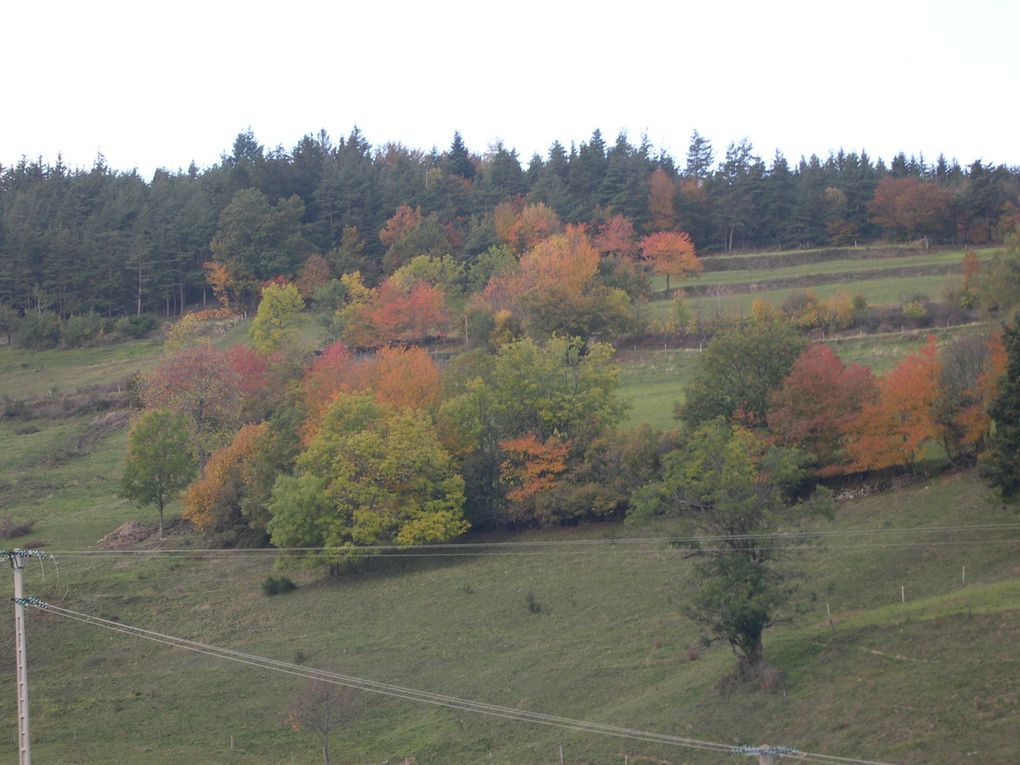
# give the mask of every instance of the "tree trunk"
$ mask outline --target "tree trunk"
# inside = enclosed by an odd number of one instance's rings
[[[321,739],[322,743],[323,765],[330,765],[330,761],[328,741],[328,736],[322,735]]]

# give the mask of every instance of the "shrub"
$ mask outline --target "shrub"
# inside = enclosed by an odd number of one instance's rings
[[[9,516],[0,519],[0,539],[11,539],[23,536],[29,534],[34,528],[35,524],[35,520],[19,521],[15,521]]]
[[[262,582],[262,590],[264,595],[268,596],[272,596],[289,593],[298,587],[292,580],[285,576],[274,576],[270,575]]]
[[[22,320],[17,330],[15,340],[17,344],[25,348],[36,350],[50,349],[56,347],[60,338],[60,326],[59,319],[55,313],[50,311],[44,311],[39,313],[29,312]]]
[[[114,331],[125,338],[140,339],[144,337],[154,330],[158,325],[157,320],[150,315],[146,314],[121,317],[114,323]]]
[[[86,347],[92,344],[103,332],[105,328],[105,322],[97,313],[90,311],[87,313],[74,315],[65,321],[61,329],[61,340],[63,345],[68,348]]]

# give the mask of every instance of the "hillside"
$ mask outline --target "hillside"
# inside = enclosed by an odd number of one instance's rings
[[[26,570],[28,593],[75,611],[274,659],[525,710],[725,743],[789,745],[811,752],[896,763],[1013,762],[1020,709],[1013,646],[1020,625],[1017,528],[953,531],[952,527],[1017,523],[1015,511],[999,507],[973,473],[953,474],[839,504],[835,519],[810,522],[824,536],[790,551],[782,565],[799,587],[782,624],[766,634],[766,656],[784,677],[770,692],[719,688],[733,663],[725,646],[702,647],[697,628],[683,616],[690,562],[663,541],[679,528],[667,519],[645,526],[602,524],[475,540],[516,543],[457,560],[445,555],[378,558],[362,572],[329,579],[322,570],[287,569],[300,588],[272,599],[261,594],[261,582],[275,570],[272,557],[236,553],[91,557],[99,538],[126,520],[155,520],[115,495],[127,435],[123,427],[81,404],[76,389],[102,382],[112,390],[134,367],[151,363],[155,344],[142,342],[70,355],[32,356],[0,348],[0,382],[18,397],[70,401],[65,417],[0,420],[0,502],[5,516],[37,521],[31,534],[3,544],[39,542],[58,555],[59,566]],[[28,623],[34,752],[37,762],[265,763],[317,761],[315,737],[290,730],[282,719],[301,681],[286,675],[230,664],[34,611]],[[731,763],[733,757],[529,725],[365,695],[362,714],[334,735],[335,762],[376,763],[413,757],[417,763],[557,763],[594,763],[647,762]],[[4,650],[0,702],[5,719],[14,720],[13,651]],[[848,349],[859,358],[893,353],[893,341]],[[635,386],[655,377],[628,365]],[[2,610],[3,635],[13,634],[11,609]],[[16,747],[5,737],[0,755],[13,759]]]

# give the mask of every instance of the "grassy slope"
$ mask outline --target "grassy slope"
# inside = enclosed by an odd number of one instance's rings
[[[1012,762],[1018,744],[1015,636],[1020,628],[1017,541],[952,545],[960,536],[923,537],[925,546],[891,547],[918,537],[897,532],[798,552],[784,564],[803,584],[785,623],[768,633],[768,657],[786,673],[785,693],[718,692],[715,685],[733,663],[726,648],[699,649],[698,632],[682,615],[690,563],[668,549],[560,555],[379,561],[376,571],[328,581],[315,572],[291,572],[303,586],[290,596],[264,598],[258,584],[273,568],[269,560],[200,560],[100,561],[64,556],[58,577],[28,569],[27,590],[73,609],[278,659],[335,668],[360,676],[548,713],[733,743],[786,743],[811,751],[907,763]],[[315,762],[314,740],[283,727],[281,717],[298,680],[170,649],[34,612],[29,625],[34,751],[39,763]],[[624,752],[674,763],[731,763],[733,758],[535,727],[368,697],[365,716],[335,738],[335,762],[368,763],[414,755],[418,763],[554,763],[561,744],[570,763],[619,763]],[[0,423],[0,504],[39,521],[31,539],[44,539],[52,549],[82,549],[121,521],[153,515],[114,497],[125,437],[121,430],[77,453],[52,456],[87,425],[87,418],[35,422],[41,432],[16,435],[12,423]],[[828,530],[1012,521],[1016,515],[995,505],[975,476],[963,473],[841,506],[835,521],[816,521]],[[632,359],[625,374],[630,393],[660,382],[679,387],[690,369],[685,351]],[[605,525],[517,535],[546,542],[621,535],[653,537],[674,533],[671,521],[640,528]],[[839,350],[858,360],[891,358],[904,344],[903,339],[845,341]],[[13,651],[0,650],[0,716],[14,724]],[[2,608],[0,634],[12,635],[11,611]],[[13,740],[3,737],[0,758],[14,759]],[[654,403],[635,419],[650,419],[666,408]],[[836,616],[835,634],[824,621],[827,602]],[[540,614],[528,612],[528,592],[543,606]],[[968,587],[959,585],[962,565],[967,565]],[[908,604],[899,603],[900,586],[906,587]],[[91,375],[84,353],[81,379]]]

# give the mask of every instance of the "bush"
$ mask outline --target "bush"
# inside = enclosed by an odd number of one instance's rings
[[[35,524],[35,520],[19,521],[14,521],[10,516],[0,519],[0,539],[12,539],[29,534],[34,528]]]
[[[87,313],[71,316],[63,325],[61,329],[61,340],[63,345],[68,348],[86,347],[93,344],[98,337],[104,332],[105,322],[99,315],[91,311]]]
[[[44,311],[40,313],[29,312],[21,321],[16,333],[15,342],[22,347],[34,350],[50,349],[57,346],[60,338],[60,324],[58,316],[53,311]]]
[[[120,317],[114,324],[114,331],[125,338],[140,339],[144,337],[154,330],[158,325],[157,320],[150,315],[146,314],[141,315]]]
[[[262,582],[262,590],[265,596],[272,596],[289,593],[298,587],[292,580],[285,576],[278,577],[270,575]]]

